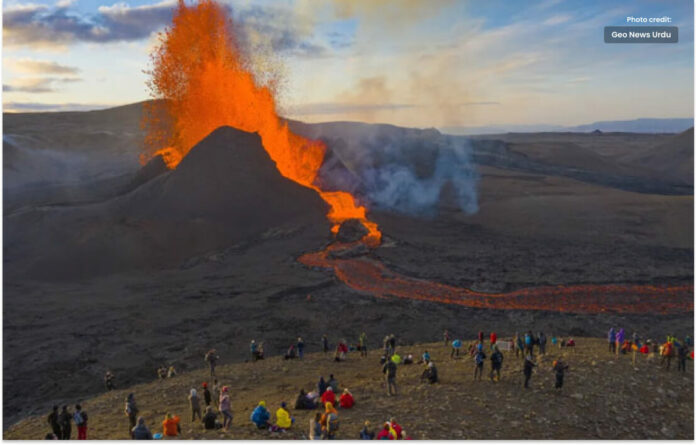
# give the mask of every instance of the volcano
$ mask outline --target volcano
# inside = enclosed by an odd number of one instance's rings
[[[248,243],[272,230],[291,232],[297,235],[301,246],[319,246],[329,233],[330,225],[326,218],[327,206],[316,192],[282,176],[264,149],[259,136],[228,127],[221,127],[199,142],[181,162],[178,168],[159,175],[127,194],[101,203],[75,206],[46,206],[18,212],[6,218],[6,255],[13,259],[5,265],[15,273],[41,279],[82,279],[132,270],[149,270],[176,267],[190,257],[225,248],[241,242]]]

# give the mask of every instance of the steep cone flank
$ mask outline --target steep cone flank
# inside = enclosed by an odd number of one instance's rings
[[[273,228],[303,229],[297,236],[297,245],[306,248],[318,247],[325,238],[329,225],[325,217],[327,206],[316,193],[282,176],[262,146],[258,135],[226,127],[217,130],[200,142],[175,170],[162,174],[123,196],[96,205],[40,208],[14,215],[5,220],[7,233],[13,234],[6,241],[7,267],[19,275],[26,274],[35,278],[68,280],[78,278],[86,278],[131,270],[147,270],[177,267],[190,257],[226,248],[239,242],[252,240]]]

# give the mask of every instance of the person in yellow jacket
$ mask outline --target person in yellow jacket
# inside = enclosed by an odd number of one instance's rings
[[[294,422],[294,417],[293,419],[288,411],[287,411],[285,402],[282,402],[280,408],[276,411],[276,415],[277,421],[276,423],[278,427],[283,429],[287,429],[291,428],[291,427]]]

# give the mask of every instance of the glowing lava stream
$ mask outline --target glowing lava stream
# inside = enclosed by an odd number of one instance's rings
[[[340,223],[349,219],[359,219],[369,231],[362,241],[373,248],[380,244],[381,234],[376,224],[368,220],[365,207],[358,205],[351,194],[341,191],[324,191],[315,185],[315,180],[324,159],[325,147],[322,142],[309,140],[292,132],[278,116],[272,90],[268,85],[261,85],[248,67],[249,62],[238,46],[232,23],[223,7],[210,0],[202,0],[196,5],[188,6],[181,0],[173,16],[172,26],[160,35],[160,44],[151,55],[152,68],[148,85],[154,98],[166,100],[146,106],[143,124],[147,131],[145,152],[141,157],[142,164],[159,154],[170,169],[175,168],[188,151],[206,136],[221,126],[229,126],[248,132],[256,132],[261,136],[263,146],[283,176],[316,191],[330,207],[327,217],[333,224],[332,232],[337,233]]]
[[[541,310],[559,312],[590,313],[616,312],[621,313],[665,314],[693,312],[693,285],[662,286],[642,285],[588,285],[548,286],[522,289],[504,293],[486,293],[408,277],[391,271],[383,264],[367,257],[340,259],[331,257],[331,252],[349,247],[337,243],[320,252],[302,255],[298,260],[307,266],[332,269],[337,278],[353,289],[383,298],[394,297],[461,305],[470,307],[492,309]]]

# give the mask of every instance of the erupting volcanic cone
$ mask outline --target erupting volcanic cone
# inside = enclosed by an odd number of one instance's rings
[[[259,133],[264,147],[282,175],[317,192],[329,205],[330,209],[327,216],[333,224],[332,232],[336,233],[341,222],[352,218],[360,220],[369,231],[363,241],[371,245],[379,245],[381,235],[376,224],[368,221],[365,207],[357,205],[353,196],[343,191],[324,192],[314,183],[324,158],[325,148],[321,142],[306,139],[292,132],[278,116],[272,90],[269,86],[260,84],[245,63],[245,55],[237,44],[232,23],[221,6],[211,0],[201,0],[197,5],[187,6],[181,0],[174,14],[172,26],[161,37],[160,45],[152,55],[152,67],[149,85],[155,98],[166,99],[163,104],[165,111],[164,116],[151,110],[143,120],[148,132],[146,143],[148,148],[142,159],[146,160],[157,154],[162,155],[170,168],[175,168],[198,141],[219,127],[230,126],[245,131]]]

